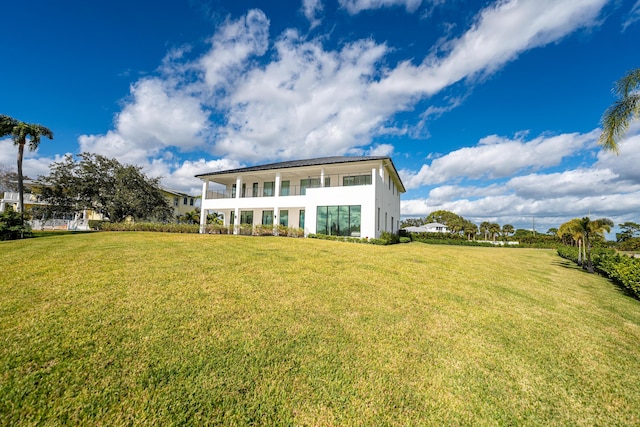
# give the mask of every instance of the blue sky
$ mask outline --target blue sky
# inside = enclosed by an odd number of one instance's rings
[[[38,122],[54,130],[55,140],[43,140],[39,149],[25,157],[25,173],[31,177],[47,174],[49,165],[68,153],[95,152],[143,167],[148,176],[162,176],[167,187],[198,193],[201,185],[195,174],[268,162],[333,155],[390,155],[408,190],[402,197],[402,216],[419,217],[439,209],[451,210],[477,223],[487,220],[527,228],[544,231],[576,216],[608,217],[617,222],[640,221],[640,124],[635,123],[621,144],[621,156],[603,152],[597,145],[601,114],[614,100],[611,89],[614,82],[632,68],[639,67],[640,0],[513,0],[491,1],[435,0],[306,0],[267,2],[238,0],[111,1],[106,2],[25,0],[3,4],[3,15],[30,19],[4,19],[0,31],[4,54],[0,63],[0,112],[28,122]],[[0,140],[0,164],[14,166],[16,150],[8,139]]]

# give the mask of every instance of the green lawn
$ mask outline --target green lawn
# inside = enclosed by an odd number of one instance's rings
[[[640,425],[640,302],[628,297],[602,277],[586,274],[548,250],[435,246],[416,243],[382,247],[308,239],[114,232],[52,236],[0,244],[0,425],[192,425],[209,424],[236,425]]]

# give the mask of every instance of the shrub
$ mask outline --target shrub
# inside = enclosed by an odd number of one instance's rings
[[[608,277],[616,283],[624,288],[635,297],[640,299],[640,258],[635,258],[619,254],[606,254],[598,258],[598,261],[594,263],[596,270],[602,274]]]
[[[382,231],[380,236],[380,240],[382,240],[386,243],[383,244],[395,244],[399,243],[399,235],[385,231]]]
[[[411,238],[409,237],[400,237],[399,240],[400,243],[409,243],[411,242]]]
[[[199,233],[199,225],[195,224],[156,223],[152,223],[142,222],[138,223],[132,222],[122,222],[116,223],[104,222],[101,226],[102,231],[146,231],[161,232],[184,233]]]
[[[31,237],[31,229],[29,225],[25,223],[23,225],[20,214],[13,210],[13,209],[10,205],[4,212],[0,213],[0,240],[13,240],[25,237]]]
[[[101,230],[102,228],[103,223],[107,222],[106,221],[100,220],[89,220],[88,223],[89,228],[93,230]]]

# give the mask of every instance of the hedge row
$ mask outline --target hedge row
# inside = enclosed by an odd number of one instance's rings
[[[637,298],[640,299],[640,258],[634,258],[626,255],[614,254],[601,257],[596,265],[596,269],[601,273],[605,275],[624,288]]]
[[[148,223],[140,222],[136,223],[130,222],[117,223],[103,222],[99,225],[99,229],[105,231],[148,231],[178,233],[199,233],[200,226],[196,224],[155,223]],[[253,226],[245,224],[238,227],[238,234],[259,236],[274,235],[289,237],[304,237],[304,230],[292,227],[287,227],[280,225],[275,227],[268,225],[259,225]],[[233,227],[228,227],[220,225],[207,225],[205,231],[208,234],[233,234]]]
[[[379,245],[387,245],[401,243],[409,243],[411,240],[407,237],[400,237],[396,234],[382,231],[380,238],[363,238],[317,234],[309,234],[308,237],[317,239],[348,242],[353,243],[361,243]]]
[[[612,280],[625,289],[636,298],[640,299],[640,259],[617,253],[613,249],[597,248],[592,248],[592,260],[595,270]],[[562,246],[557,249],[558,255],[562,257],[578,263],[578,250],[576,247]]]

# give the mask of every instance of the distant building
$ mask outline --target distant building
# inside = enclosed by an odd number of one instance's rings
[[[161,187],[161,190],[165,197],[168,201],[173,210],[173,217],[177,220],[180,216],[199,208],[200,204],[200,195],[196,196],[181,192],[169,189],[165,187]]]
[[[439,223],[428,223],[430,224],[425,224],[421,226],[411,226],[403,228],[404,231],[412,233],[448,233],[449,231],[446,225]]]

